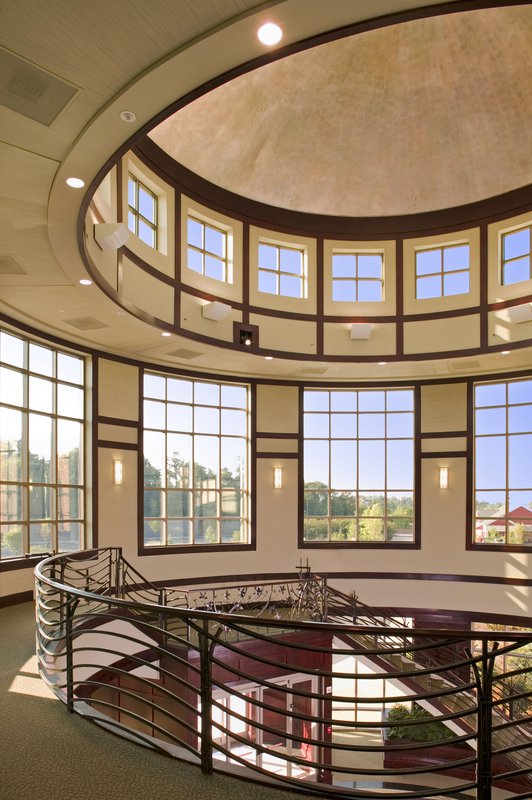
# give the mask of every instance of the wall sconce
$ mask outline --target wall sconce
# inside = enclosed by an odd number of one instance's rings
[[[118,486],[123,484],[123,463],[121,459],[115,459],[113,462],[113,483]]]
[[[445,466],[438,466],[438,484],[440,489],[447,489],[448,487],[449,472],[449,468]]]
[[[282,488],[283,484],[283,469],[280,467],[274,467],[273,471],[274,483],[274,488],[278,489]]]

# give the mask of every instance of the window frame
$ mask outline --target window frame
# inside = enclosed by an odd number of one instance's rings
[[[155,555],[163,553],[177,553],[252,550],[256,549],[254,523],[254,497],[251,490],[253,476],[252,469],[254,448],[251,433],[253,428],[254,386],[249,382],[226,380],[222,377],[218,378],[180,373],[159,372],[145,366],[140,372],[139,412],[141,443],[139,450],[139,514],[138,545],[139,555]],[[168,404],[176,401],[168,399],[168,380],[184,381],[193,384],[210,384],[219,388],[219,404],[196,403],[194,398],[182,404],[190,407],[193,419],[195,408],[218,409],[220,422],[222,409],[244,411],[246,415],[246,435],[222,434],[221,424],[217,433],[206,433],[194,430],[194,422],[189,431],[182,432],[193,440],[196,435],[212,436],[217,439],[218,469],[217,486],[203,491],[216,492],[216,515],[208,517],[197,516],[194,512],[194,497],[201,489],[194,485],[195,462],[193,449],[189,463],[192,467],[192,475],[188,487],[183,487],[189,494],[189,514],[178,517],[168,515],[167,496],[168,490],[176,487],[163,486],[154,488],[164,494],[160,504],[164,512],[160,517],[145,517],[145,492],[148,488],[144,481],[145,451],[144,435],[147,431],[163,434],[165,441],[163,459],[165,466],[165,480],[160,482],[166,484],[168,434],[180,433],[168,427]],[[245,441],[246,462],[244,488],[240,490],[242,502],[240,517],[232,515],[222,515],[222,497],[224,493],[230,491],[230,487],[221,487],[219,479],[222,470],[221,441],[224,436]],[[156,400],[153,396],[147,396],[144,391],[146,375],[164,379],[164,398],[157,398],[156,402],[164,403],[165,427],[147,427],[145,423],[144,401]],[[168,519],[180,519],[188,521],[192,540],[181,544],[168,542]],[[246,541],[222,542],[221,527],[223,520],[228,518],[239,519],[246,532]],[[196,520],[215,519],[219,538],[213,542],[194,542]],[[221,402],[221,389],[225,386],[246,389],[246,407],[233,407]],[[145,520],[161,520],[164,540],[161,544],[147,544],[145,538]],[[196,445],[191,441],[192,449]]]
[[[89,367],[88,356],[28,336],[24,334],[2,326],[0,333],[18,340],[22,343],[22,366],[4,360],[0,354],[0,367],[11,370],[21,376],[22,390],[22,402],[15,405],[0,398],[0,408],[20,413],[21,432],[20,478],[16,480],[0,479],[1,487],[16,487],[19,516],[9,522],[0,515],[2,527],[21,526],[21,554],[3,558],[0,550],[0,570],[24,568],[32,565],[34,559],[42,558],[44,553],[73,552],[89,546],[90,536],[89,523],[91,516],[89,502],[89,486],[90,474],[89,455],[87,374]],[[50,420],[50,480],[32,480],[30,472],[30,424],[32,417]],[[77,423],[81,427],[80,445],[81,452],[78,456],[78,467],[81,471],[81,480],[61,482],[61,466],[58,440],[61,421]],[[58,410],[58,390],[61,386],[81,391],[82,412],[80,416],[66,414]],[[31,403],[30,391],[31,381],[45,380],[51,384],[50,393],[52,410],[40,409]],[[80,361],[81,378],[78,382],[58,376],[58,356],[65,356]],[[49,515],[31,517],[31,488],[48,490]],[[60,515],[61,489],[78,493],[79,513],[71,518]],[[80,534],[76,546],[67,550],[59,550],[60,527],[65,524],[79,525]],[[31,537],[31,525],[49,525],[50,533],[50,548],[32,550]],[[51,371],[40,371],[32,367],[30,360],[32,347],[43,349],[51,354]]]
[[[157,194],[149,188],[145,182],[133,172],[129,170],[127,176],[127,195],[128,217],[128,229],[141,241],[148,247],[157,251],[159,246],[159,198]],[[140,212],[139,195],[141,189],[152,198],[154,205],[154,220],[153,222],[147,218]],[[139,226],[140,222],[146,225],[153,233],[153,244],[145,241],[139,234]],[[133,184],[135,205],[132,206],[129,201],[129,188],[130,180]],[[129,227],[130,215],[132,215],[134,220],[134,228]]]
[[[187,214],[185,227],[186,233],[186,244],[185,248],[186,256],[186,268],[197,275],[201,276],[225,285],[233,285],[233,259],[232,254],[233,246],[232,242],[233,234],[232,229],[225,226],[219,222],[215,222],[189,210]],[[224,255],[222,256],[212,251],[207,250],[205,246],[206,234],[206,227],[217,233],[222,234],[224,243]],[[202,247],[198,247],[189,241],[188,230],[188,225],[190,220],[202,226]],[[219,261],[223,264],[223,277],[221,278],[211,275],[206,272],[206,259],[209,255]],[[201,255],[201,271],[195,269],[189,266],[188,250],[193,250]]]
[[[510,230],[501,231],[500,236],[500,267],[499,278],[501,287],[511,286],[528,281],[532,279],[532,223],[529,223]],[[508,259],[504,259],[505,238],[527,230],[529,239],[528,248],[528,252]],[[529,261],[528,270],[528,277],[514,281],[505,281],[505,269],[506,265],[511,264],[527,256]]]
[[[464,296],[470,294],[471,290],[471,241],[454,242],[415,247],[414,252],[414,275],[415,297],[416,301],[445,299]],[[467,268],[454,269],[446,271],[444,267],[445,252],[461,247],[468,247],[468,264]],[[445,275],[467,274],[468,280],[468,290],[465,292],[451,293],[445,293]],[[433,272],[421,274],[418,271],[418,256],[428,252],[439,253],[439,269]],[[419,281],[428,278],[439,278],[440,282],[440,293],[436,295],[431,295],[427,297],[420,296],[418,290]]]
[[[384,280],[385,272],[385,257],[383,251],[376,252],[376,251],[371,252],[362,250],[355,250],[350,251],[346,250],[333,249],[331,256],[331,301],[333,304],[342,303],[383,303],[385,300],[385,284]],[[359,257],[374,256],[380,257],[381,264],[380,269],[380,278],[368,278],[359,276]],[[351,256],[355,258],[355,273],[353,277],[334,276],[334,259],[339,256]],[[359,284],[363,283],[379,283],[380,287],[380,298],[377,300],[359,300]],[[334,299],[334,290],[335,284],[339,284],[350,281],[355,283],[355,300]]]
[[[299,485],[300,505],[298,545],[299,549],[313,548],[406,549],[421,549],[420,532],[420,452],[419,407],[419,387],[409,385],[336,387],[324,386],[301,386],[300,391],[300,424],[302,448],[312,438],[305,435],[304,419],[305,409],[305,392],[329,392],[328,411],[309,413],[323,413],[329,415],[329,437],[318,437],[317,441],[326,441],[331,453],[331,441],[342,441],[342,438],[331,437],[331,393],[344,392],[357,392],[357,416],[358,414],[358,393],[373,390],[377,392],[412,391],[412,407],[409,411],[412,415],[413,428],[411,437],[398,437],[403,441],[411,439],[412,443],[412,489],[388,489],[388,481],[385,470],[385,486],[383,490],[372,491],[360,488],[358,473],[356,479],[357,486],[350,490],[332,488],[330,478],[332,464],[328,463],[329,483],[325,489],[315,491],[327,493],[328,514],[319,517],[327,520],[329,538],[325,540],[312,540],[305,538],[305,494],[308,490],[305,486],[305,463],[304,453],[301,454],[301,471]],[[391,540],[331,539],[331,520],[342,515],[332,515],[332,495],[343,493],[341,492],[356,493],[357,513],[343,518],[356,520],[357,534],[359,522],[363,515],[359,513],[358,496],[362,494],[399,494],[404,491],[412,494],[412,538],[407,541]],[[387,520],[398,520],[407,518],[387,513],[385,508],[384,515],[375,518],[382,519],[385,533]],[[358,436],[358,418],[357,421],[357,436],[350,439],[356,443],[358,460],[359,442],[367,439]],[[384,442],[386,451],[386,442],[396,438],[386,436],[376,439]],[[397,413],[391,409],[389,413]],[[317,515],[309,515],[312,519]],[[376,440],[371,437],[368,441]]]
[[[278,242],[259,236],[257,251],[257,291],[259,295],[265,295],[271,297],[276,297],[291,301],[308,300],[308,261],[307,250],[305,246],[293,243]],[[301,271],[299,275],[298,274],[281,269],[281,255],[283,251],[300,253],[301,259]],[[260,253],[260,247],[268,247],[276,250],[276,268],[272,269],[268,267],[261,266]],[[300,295],[294,296],[289,294],[281,293],[281,280],[283,277],[290,278],[297,278],[300,285]],[[276,292],[268,292],[260,289],[260,279],[263,274],[275,275],[276,284]]]

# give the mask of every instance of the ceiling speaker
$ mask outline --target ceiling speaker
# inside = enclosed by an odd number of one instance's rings
[[[231,310],[231,306],[227,304],[218,301],[214,301],[208,303],[202,307],[202,314],[204,318],[215,321],[221,321],[225,319]]]
[[[350,330],[350,338],[353,340],[367,340],[370,338],[371,328],[371,323],[352,323]]]
[[[528,303],[521,305],[509,307],[508,309],[508,313],[511,323],[515,324],[532,321],[532,305]]]
[[[117,250],[124,245],[131,235],[126,225],[122,222],[116,223],[98,223],[94,225],[94,237],[99,246],[104,250]]]

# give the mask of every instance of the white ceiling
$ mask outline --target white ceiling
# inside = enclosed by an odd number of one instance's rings
[[[84,288],[78,282],[86,273],[77,248],[76,224],[83,193],[66,187],[63,180],[71,174],[81,175],[88,185],[119,146],[164,108],[190,89],[263,52],[253,35],[259,23],[271,16],[282,21],[289,42],[367,17],[436,3],[404,0],[375,0],[371,3],[354,0],[290,0],[260,4],[249,0],[118,0],[80,4],[65,0],[42,4],[29,0],[4,0],[0,10],[0,46],[6,54],[26,62],[28,76],[38,74],[46,81],[44,72],[77,89],[72,99],[49,126],[0,104],[0,311],[45,333],[121,355],[180,366],[238,374],[302,378],[303,362],[281,359],[268,361],[248,353],[233,352],[195,343],[177,336],[162,340],[161,332],[120,309],[95,286]],[[421,376],[436,377],[456,373],[453,364],[443,361],[397,365],[312,364],[312,368],[324,367],[326,379]],[[469,372],[518,367],[531,363],[528,349],[505,356],[482,356],[470,361]],[[108,326],[92,331],[80,331],[67,321],[90,315]],[[508,148],[530,135],[506,115]],[[179,360],[168,354],[181,347],[202,351],[194,361]],[[515,107],[530,94],[530,82],[511,87]],[[133,109],[138,117],[134,126],[120,121],[119,111]],[[20,267],[9,273],[13,258]],[[28,88],[38,93],[38,81]],[[518,48],[514,40],[508,47]]]

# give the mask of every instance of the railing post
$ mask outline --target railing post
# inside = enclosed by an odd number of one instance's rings
[[[159,613],[158,618],[159,628],[163,635],[163,643],[166,643],[167,639],[166,635],[167,629],[167,615],[163,613]],[[167,602],[166,592],[164,588],[159,590],[159,605],[165,607]]]
[[[478,800],[491,800],[492,794],[492,685],[494,662],[494,656],[488,653],[488,640],[484,639],[482,643],[482,656],[480,669],[476,669],[478,701],[477,738],[477,794]]]
[[[201,761],[201,769],[204,774],[212,774],[212,695],[211,672],[211,664],[210,655],[211,651],[208,633],[209,622],[206,618],[203,623],[203,629],[199,634],[200,671],[201,725],[201,749],[200,753]]]
[[[65,643],[66,665],[66,701],[67,709],[70,713],[74,713],[74,690],[73,685],[74,681],[73,668],[73,650],[72,623],[74,612],[74,606],[71,600],[66,600],[65,628]]]

